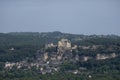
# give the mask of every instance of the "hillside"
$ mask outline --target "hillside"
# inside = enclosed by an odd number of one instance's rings
[[[0,75],[0,79],[3,80],[32,80],[40,79],[45,80],[61,80],[61,79],[66,80],[87,80],[85,79],[92,80],[119,80],[120,78],[120,36],[114,35],[83,35],[75,34],[63,33],[56,31],[54,32],[44,32],[40,33],[36,32],[18,32],[4,33],[0,33]],[[59,79],[58,76],[62,77]],[[58,59],[55,58],[58,57]],[[12,65],[12,67],[9,66]],[[64,56],[59,56],[62,55]],[[64,74],[65,76],[62,75]]]

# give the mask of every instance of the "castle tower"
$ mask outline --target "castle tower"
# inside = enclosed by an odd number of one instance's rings
[[[59,47],[67,48],[71,48],[71,42],[67,39],[60,39],[62,40],[58,42],[58,47],[61,48]]]
[[[61,41],[58,41],[58,50],[59,52],[63,52],[67,50],[71,50],[71,42],[67,39],[61,39]]]

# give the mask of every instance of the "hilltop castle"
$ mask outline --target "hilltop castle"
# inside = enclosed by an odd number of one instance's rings
[[[44,50],[40,50],[39,54],[40,52],[39,57],[40,61],[45,62],[50,61],[51,63],[60,62],[65,60],[69,60],[71,57],[70,53],[71,55],[72,53],[71,43],[70,40],[66,39],[61,39],[60,42],[59,40],[57,45],[52,44],[54,43],[46,44]]]

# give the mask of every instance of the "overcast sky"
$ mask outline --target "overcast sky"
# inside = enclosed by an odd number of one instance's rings
[[[44,32],[59,31],[68,33],[81,34],[115,34],[120,35],[120,0],[0,0],[0,32]]]

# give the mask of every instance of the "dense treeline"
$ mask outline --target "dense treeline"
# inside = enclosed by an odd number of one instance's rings
[[[80,74],[76,75],[71,73],[62,73],[48,74],[43,75],[41,74],[36,74],[36,72],[31,72],[31,70],[25,70],[27,71],[23,70],[15,71],[17,70],[12,70],[10,71],[3,71],[5,72],[1,71],[3,72],[0,71],[1,72],[0,75],[0,77],[1,75],[0,80],[119,80],[120,78],[120,74],[113,73],[112,75],[112,73],[106,74],[107,73],[103,74]],[[91,77],[88,76],[91,75]]]
[[[8,62],[6,61],[11,62],[15,62],[20,61],[27,58],[27,57],[32,58],[34,58],[36,51],[41,47],[37,46],[30,46],[26,45],[28,46],[12,46],[6,47],[4,46],[0,47],[0,61],[3,62]],[[13,48],[14,48],[14,50],[10,50]]]

